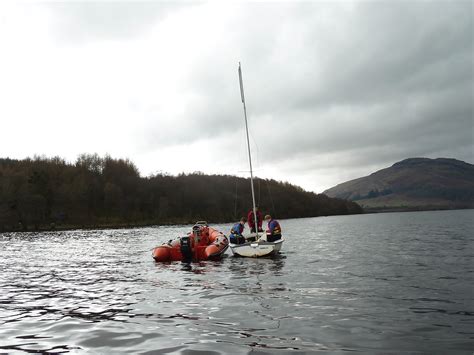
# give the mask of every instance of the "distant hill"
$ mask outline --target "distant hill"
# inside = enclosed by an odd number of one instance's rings
[[[474,165],[454,159],[440,158],[435,159],[423,158],[411,158],[396,163],[388,168],[380,170],[368,176],[345,182],[323,192],[328,196],[355,201],[368,211],[375,210],[414,210],[468,208],[474,208]]]
[[[145,177],[141,176],[132,161],[94,155],[80,155],[75,163],[68,163],[60,158],[41,158],[18,160],[0,158],[0,231],[50,229],[111,227],[193,223],[198,220],[206,220],[210,222],[235,222],[251,208],[250,180],[227,175],[206,175],[202,173],[182,174],[175,176],[161,174]],[[279,219],[288,218],[363,213],[362,209],[356,203],[306,191],[297,186],[273,180],[256,179],[255,184],[258,204],[263,213],[269,213]]]

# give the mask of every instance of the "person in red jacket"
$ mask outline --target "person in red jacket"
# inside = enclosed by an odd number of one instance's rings
[[[253,220],[255,220],[253,210],[249,210],[247,217],[248,223],[251,233],[255,233],[256,231],[256,223],[257,224],[258,230],[259,232],[263,232],[262,226],[263,220],[263,216],[261,212],[258,207],[255,207],[255,210],[257,218],[257,223]]]

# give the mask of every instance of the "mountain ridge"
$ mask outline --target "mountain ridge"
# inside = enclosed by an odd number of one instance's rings
[[[368,175],[339,184],[323,192],[326,196],[340,198],[357,202],[366,210],[395,210],[470,208],[474,208],[474,165],[452,158],[432,158],[418,157],[414,158],[408,158],[395,163],[389,167],[379,170]]]

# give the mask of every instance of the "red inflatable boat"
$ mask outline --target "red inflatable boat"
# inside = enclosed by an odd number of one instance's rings
[[[197,222],[193,227],[191,232],[184,236],[168,242],[153,249],[152,255],[155,260],[159,262],[180,261],[199,261],[220,258],[229,246],[228,238],[220,232],[208,226],[206,222]]]

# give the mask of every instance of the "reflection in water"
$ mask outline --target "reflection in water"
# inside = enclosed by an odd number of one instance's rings
[[[278,254],[271,257],[259,258],[230,257],[230,269],[233,275],[246,277],[247,275],[258,274],[271,274],[275,276],[280,276],[282,275],[281,271],[285,264],[286,257],[282,254]]]
[[[13,233],[0,235],[0,352],[87,353],[185,353],[191,350],[207,353],[244,354],[254,351],[265,353],[300,351],[383,353],[413,352],[468,353],[472,348],[474,275],[470,216],[467,211],[373,215],[284,221],[288,236],[282,254],[271,258],[253,259],[228,256],[221,260],[196,263],[154,263],[149,250],[156,244],[188,230],[189,226],[103,231],[78,231],[47,233]],[[300,235],[305,235],[308,243],[290,243]]]

